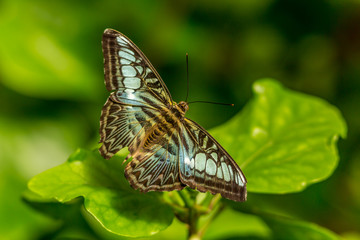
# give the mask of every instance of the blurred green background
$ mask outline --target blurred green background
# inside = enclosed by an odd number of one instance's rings
[[[193,104],[187,115],[208,129],[224,122],[240,111],[251,95],[251,83],[260,78],[269,77],[279,80],[287,87],[323,98],[338,107],[344,115],[349,127],[348,138],[339,142],[340,163],[336,171],[327,181],[311,186],[301,193],[278,196],[264,195],[262,198],[277,202],[294,216],[319,224],[349,239],[360,239],[360,73],[360,1],[346,0],[291,1],[287,0],[199,1],[79,1],[1,0],[0,5],[0,213],[0,239],[45,239],[46,233],[56,230],[59,222],[34,211],[22,202],[21,195],[26,188],[26,181],[38,173],[64,162],[77,147],[94,148],[99,140],[98,134],[100,111],[108,95],[103,82],[103,64],[101,46],[101,37],[105,28],[113,28],[125,34],[139,46],[157,69],[170,90],[175,101],[184,100],[186,95],[186,74],[185,53],[189,52],[190,84],[189,101],[202,100],[235,103],[235,108],[213,105]],[[227,225],[224,219],[218,227]]]

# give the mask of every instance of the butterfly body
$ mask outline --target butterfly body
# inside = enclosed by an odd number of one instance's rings
[[[186,186],[204,192],[208,191],[213,194],[219,193],[225,197],[237,201],[246,201],[246,178],[236,163],[214,138],[195,122],[185,117],[185,115],[189,108],[187,103],[183,101],[176,104],[172,99],[169,91],[159,75],[149,61],[136,45],[124,35],[112,29],[106,29],[103,36],[103,43],[105,83],[108,90],[112,92],[108,100],[103,107],[100,122],[101,147],[99,150],[103,157],[107,159],[124,147],[128,147],[130,161],[125,169],[125,175],[131,186],[144,192],[180,190]]]

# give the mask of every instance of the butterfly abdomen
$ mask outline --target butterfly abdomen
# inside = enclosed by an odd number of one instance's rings
[[[157,143],[165,133],[163,127],[161,127],[158,123],[152,130],[145,138],[144,145],[143,143],[143,148],[147,149],[153,145],[153,143]]]
[[[171,136],[173,132],[179,128],[180,122],[179,114],[181,116],[180,110],[179,112],[176,108],[169,109],[165,107],[157,117],[157,122],[158,122],[149,132],[145,138],[144,144],[143,146],[145,149],[154,144],[160,144],[164,139],[163,140],[164,135]]]

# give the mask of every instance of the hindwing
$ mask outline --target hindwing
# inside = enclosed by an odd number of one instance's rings
[[[180,181],[179,170],[180,153],[179,144],[178,133],[176,129],[168,129],[164,126],[159,130],[159,124],[150,130],[150,134],[144,138],[144,142],[139,149],[129,155],[132,159],[125,168],[125,175],[133,188],[144,192],[153,191],[162,191],[181,190],[185,185]]]
[[[219,193],[224,197],[236,201],[246,201],[246,178],[236,163],[215,139],[204,129],[192,120],[185,118],[183,122],[183,127],[181,137],[182,141],[183,157],[180,161],[180,177],[182,182],[192,188],[204,192],[208,191],[213,194]]]
[[[116,96],[116,93],[112,93],[103,107],[100,122],[100,135],[101,137],[100,142],[102,145],[99,150],[102,156],[107,159],[111,158],[114,154],[123,148],[133,146],[132,143],[135,143],[135,140],[140,139],[145,136],[146,131],[156,124],[156,117],[160,114],[156,109],[140,105],[131,105],[120,102]],[[139,143],[139,140],[136,142]]]

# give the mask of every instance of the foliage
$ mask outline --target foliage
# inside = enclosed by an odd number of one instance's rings
[[[248,178],[248,192],[280,194],[303,190],[308,185],[327,178],[337,165],[338,157],[336,149],[336,143],[339,136],[346,137],[346,126],[338,110],[321,99],[285,89],[278,83],[272,80],[262,80],[253,84],[254,97],[242,112],[226,123],[211,131],[222,144],[234,157]],[[174,214],[181,221],[189,225],[189,238],[202,237],[210,224],[223,210],[229,201],[221,202],[219,196],[211,196],[186,189],[179,192],[142,194],[130,188],[123,175],[124,167],[121,163],[127,154],[125,151],[108,161],[104,160],[97,151],[93,152],[81,149],[71,155],[66,163],[46,171],[33,178],[28,185],[30,190],[47,199],[55,199],[63,204],[78,197],[83,197],[85,209],[107,230],[116,235],[132,237],[143,237],[155,234],[171,225]],[[255,209],[250,196],[245,212],[259,216],[271,230],[271,235],[281,238],[289,236],[293,239],[335,239],[335,234],[316,225],[291,218],[287,220],[279,213],[266,213],[266,209]],[[241,211],[241,203],[232,203],[233,207]],[[206,219],[199,227],[200,216]]]

